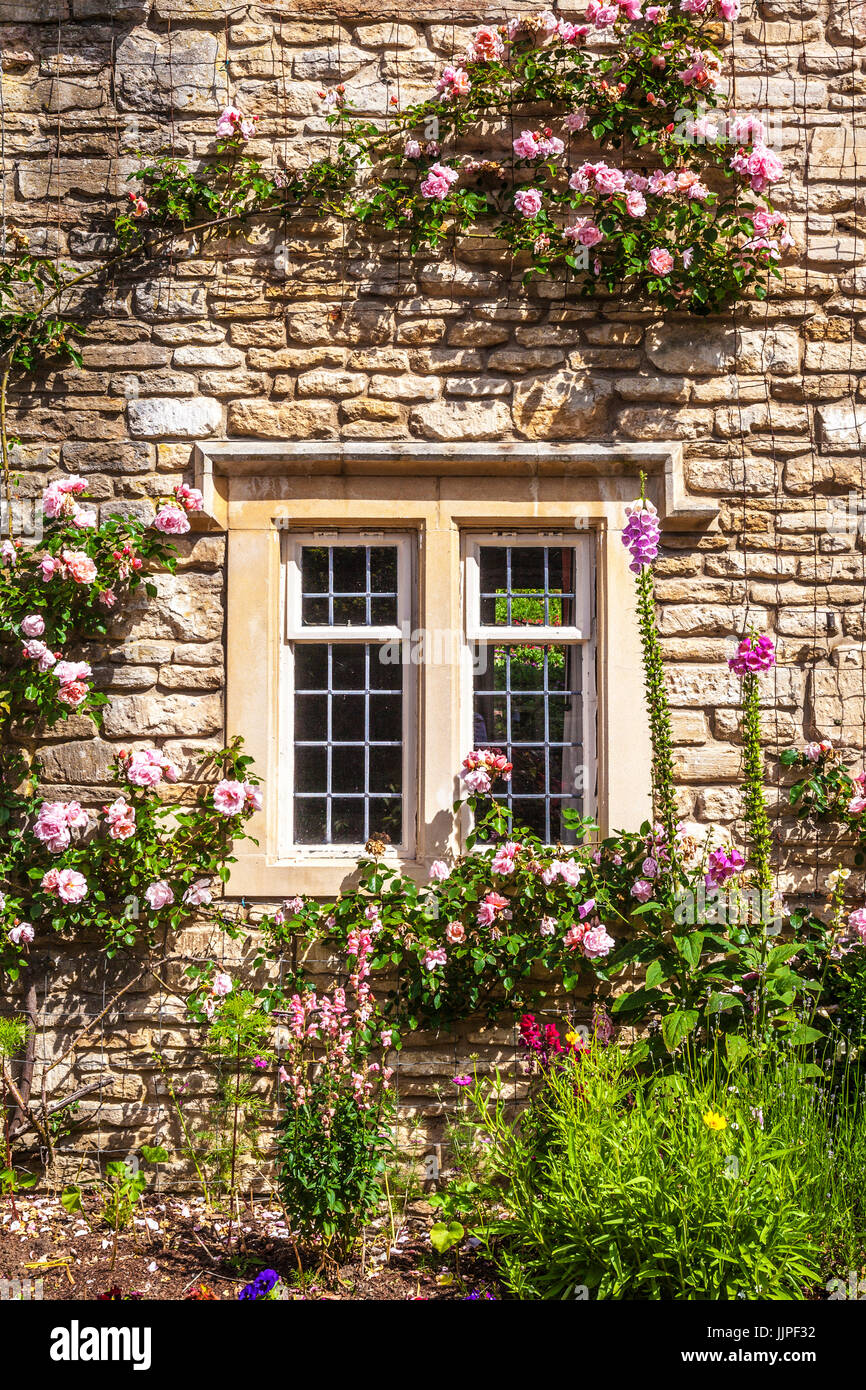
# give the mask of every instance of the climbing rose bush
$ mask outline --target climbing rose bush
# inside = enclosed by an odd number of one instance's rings
[[[180,769],[166,752],[154,748],[120,749],[111,771],[119,793],[99,808],[87,810],[77,801],[44,800],[35,788],[21,798],[14,825],[6,825],[0,863],[0,968],[16,978],[26,963],[27,951],[36,934],[56,933],[65,937],[83,931],[102,935],[109,956],[138,942],[154,944],[158,932],[176,932],[190,916],[208,908],[217,925],[234,932],[234,921],[215,901],[233,863],[232,844],[247,837],[245,824],[262,803],[261,792],[238,740],[226,749],[203,758],[195,775],[196,785],[178,789],[177,800],[166,799],[166,788],[179,781]]]
[[[82,643],[98,643],[107,636],[109,616],[119,601],[143,583],[150,597],[157,591],[145,575],[156,564],[173,571],[176,562],[174,549],[133,516],[108,518],[98,525],[95,511],[83,505],[87,485],[81,477],[72,476],[51,482],[42,494],[43,533],[41,542],[30,547],[20,540],[5,539],[0,548],[0,722],[13,720],[19,729],[49,728],[73,712],[89,715],[99,726],[107,696],[94,689],[91,663],[71,658]]]
[[[584,295],[633,293],[701,315],[720,310],[749,291],[764,298],[768,276],[779,275],[777,263],[793,245],[784,214],[773,207],[769,194],[785,172],[759,118],[728,109],[723,94],[722,55],[712,40],[710,22],[734,24],[739,14],[738,0],[686,0],[662,6],[627,0],[605,5],[589,0],[585,23],[575,25],[548,12],[515,17],[502,26],[480,25],[466,50],[445,66],[429,98],[401,110],[393,96],[386,120],[369,120],[354,111],[346,84],[318,93],[327,122],[339,136],[334,153],[299,170],[269,169],[247,148],[256,135],[255,119],[230,106],[215,121],[216,159],[195,170],[170,155],[143,166],[132,176],[142,187],[115,223],[124,250],[144,247],[152,230],[279,212],[301,207],[404,237],[412,254],[436,251],[464,237],[495,237],[505,244],[526,276],[570,274]],[[594,46],[602,33],[614,43]]]

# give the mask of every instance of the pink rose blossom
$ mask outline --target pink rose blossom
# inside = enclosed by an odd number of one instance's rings
[[[573,950],[581,946],[582,942],[587,930],[587,928],[581,924],[573,924],[566,933],[564,939],[564,945],[569,949]]]
[[[570,133],[576,133],[585,129],[588,123],[588,113],[586,107],[580,107],[565,116],[564,123],[566,130]]]
[[[652,896],[653,890],[652,883],[639,878],[632,886],[631,891],[632,896],[640,902],[645,904]]]
[[[80,902],[86,897],[88,889],[86,879],[80,872],[70,869],[61,869],[56,876],[56,893],[64,903],[76,904]]]
[[[209,879],[202,878],[194,881],[185,891],[182,899],[184,904],[194,907],[211,904],[213,896]]]
[[[556,919],[550,915],[543,915],[539,925],[539,931],[542,936],[553,936],[556,926]]]
[[[615,941],[607,932],[603,926],[597,926],[586,932],[583,938],[582,947],[584,955],[589,959],[594,959],[606,956],[615,947]]]
[[[154,528],[164,534],[178,535],[187,533],[191,528],[185,511],[180,507],[174,504],[166,504],[157,511],[152,524]]]
[[[262,809],[263,803],[263,794],[259,786],[245,781],[243,785],[245,794],[245,800],[246,808],[257,811]]]
[[[97,575],[97,568],[94,562],[85,552],[62,551],[62,561],[75,582],[79,584],[91,584]]]
[[[246,792],[243,784],[237,781],[223,779],[217,785],[214,791],[213,798],[214,807],[219,813],[227,816],[239,814],[244,808],[246,804]]]
[[[541,192],[536,188],[518,189],[514,196],[514,204],[517,211],[527,218],[535,217],[541,209],[543,200]]]
[[[44,633],[45,629],[44,621],[40,615],[36,614],[32,614],[26,616],[21,623],[21,631],[26,637],[33,638],[39,637]]]
[[[450,871],[448,864],[441,860],[436,860],[430,865],[429,874],[430,880],[443,881],[449,877]]]
[[[451,186],[459,177],[459,172],[450,167],[437,162],[430,167],[426,177],[420,185],[421,194],[425,197],[440,201],[444,200],[447,196]]]
[[[589,218],[579,218],[563,230],[563,235],[566,239],[579,242],[580,245],[590,248],[604,240],[604,235],[593,221]]]
[[[187,512],[200,512],[203,508],[203,493],[198,489],[192,488],[183,482],[175,486],[174,492],[178,504]]]
[[[50,669],[56,662],[56,658],[44,642],[38,639],[31,639],[23,645],[23,655],[29,659],[36,661],[39,669],[43,673]]]
[[[56,574],[62,575],[64,567],[60,561],[49,555],[46,555],[41,558],[40,565],[42,581],[47,582]]]
[[[9,929],[8,934],[9,940],[15,945],[22,945],[29,944],[34,940],[35,934],[34,927],[29,923],[25,922],[21,922]]]
[[[122,841],[130,838],[134,835],[136,827],[136,813],[134,808],[121,796],[114,801],[106,811],[109,838]]]
[[[231,993],[233,987],[231,978],[226,972],[217,972],[214,976],[211,986],[212,992],[216,997],[224,997]]]
[[[673,268],[674,264],[673,256],[666,249],[657,247],[651,250],[649,256],[649,265],[651,270],[656,274],[664,276],[668,275]]]
[[[471,88],[471,83],[468,73],[462,68],[446,65],[436,85],[436,93],[446,100],[452,100],[467,95]]]
[[[490,26],[482,25],[477,30],[470,44],[468,55],[469,59],[478,62],[486,62],[495,61],[503,57],[504,47],[503,40],[497,31]]]
[[[416,139],[410,139],[406,141],[404,148],[404,154],[406,158],[415,160],[420,158],[422,152],[420,142]]]
[[[174,893],[169,883],[164,880],[158,880],[151,883],[145,891],[144,896],[152,910],[156,911],[174,903]]]
[[[88,662],[72,662],[60,660],[53,666],[53,674],[62,685],[74,681],[82,681],[92,678],[92,669]]]
[[[465,937],[465,929],[462,923],[456,920],[448,923],[445,933],[448,943],[454,945],[464,942]]]
[[[511,913],[508,909],[509,900],[496,892],[489,892],[484,897],[478,907],[476,919],[480,926],[489,926],[500,916],[510,921]]]
[[[57,693],[57,700],[71,708],[77,708],[87,696],[89,688],[83,682],[75,681],[62,685]]]
[[[425,966],[430,972],[440,966],[444,966],[447,962],[447,954],[443,947],[432,949],[428,949],[425,954],[424,961]]]
[[[647,203],[642,193],[638,191],[630,191],[626,197],[626,209],[631,216],[638,218],[645,215],[647,208]]]

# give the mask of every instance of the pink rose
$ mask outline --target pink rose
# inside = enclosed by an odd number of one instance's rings
[[[45,629],[44,621],[40,615],[35,614],[25,616],[21,623],[21,632],[26,636],[30,638],[40,637],[44,633]]]
[[[406,141],[404,148],[404,154],[406,158],[415,160],[420,158],[422,153],[420,143],[417,139],[411,138]]]
[[[652,884],[645,880],[639,879],[632,885],[631,892],[632,896],[642,903],[646,903],[652,896],[653,891]]]
[[[203,908],[210,902],[214,902],[214,896],[211,890],[209,878],[196,878],[195,883],[191,883],[183,896],[183,900],[189,908]]]
[[[423,196],[441,201],[448,195],[451,186],[459,177],[459,172],[450,167],[437,162],[432,165],[420,186],[420,190]]]
[[[540,922],[539,929],[541,935],[546,936],[553,936],[556,926],[556,919],[550,915],[543,915]]]
[[[57,693],[57,700],[71,708],[77,708],[86,698],[89,689],[87,685],[79,681],[75,681],[61,686]]]
[[[173,890],[166,880],[156,880],[145,891],[144,896],[151,908],[156,911],[174,902]]]
[[[132,754],[128,760],[125,769],[127,780],[133,785],[144,787],[154,787],[162,781],[162,770],[159,762],[155,760],[150,750],[141,750]]]
[[[185,511],[180,507],[174,504],[166,504],[157,511],[152,524],[154,528],[164,534],[178,535],[187,533],[191,528]]]
[[[50,669],[56,662],[56,658],[44,642],[38,639],[32,639],[23,644],[23,653],[28,659],[36,661],[39,669],[43,673]]]
[[[456,920],[448,923],[445,933],[448,943],[454,945],[464,942],[465,937],[465,929],[462,923]]]
[[[513,149],[518,158],[530,160],[534,160],[537,156],[537,149],[536,136],[530,130],[524,130],[519,137],[513,141]]]
[[[88,662],[72,662],[60,660],[53,666],[53,674],[62,685],[70,682],[86,680],[92,678],[92,669]]]
[[[580,947],[588,929],[583,924],[573,924],[568,930],[564,937],[564,943],[565,947],[572,950]]]
[[[213,798],[214,807],[221,814],[228,816],[239,814],[244,808],[246,804],[246,793],[244,784],[234,780],[222,779],[215,788]]]
[[[495,61],[502,57],[504,50],[503,40],[495,29],[489,26],[480,26],[476,32],[471,42],[468,56],[473,60],[479,62]]]
[[[428,949],[425,954],[424,961],[425,966],[429,972],[440,966],[444,966],[447,962],[447,954],[443,947],[432,949]]]
[[[9,929],[8,934],[9,940],[15,945],[22,945],[29,944],[34,940],[35,934],[33,926],[29,923],[25,922],[21,922]]]
[[[214,976],[211,987],[213,994],[219,997],[226,997],[232,990],[232,981],[230,976],[223,972],[217,972]]]
[[[588,113],[586,107],[581,107],[565,116],[564,123],[566,129],[571,133],[576,133],[585,129],[588,123]]]
[[[450,869],[447,863],[441,860],[436,860],[430,865],[429,874],[430,880],[443,881],[449,877],[450,873]]]
[[[583,938],[582,947],[584,955],[590,959],[600,958],[607,955],[615,947],[615,942],[602,925],[588,930]]]
[[[115,800],[106,812],[109,836],[116,840],[125,840],[134,836],[136,825],[134,808],[128,804],[123,796]]]
[[[58,895],[63,902],[73,904],[81,902],[87,895],[87,882],[85,878],[80,872],[70,869],[63,869],[58,872],[56,882]]]
[[[514,196],[514,206],[524,216],[530,218],[536,216],[541,209],[543,200],[541,192],[535,188],[519,189]]]
[[[629,214],[634,217],[642,217],[646,214],[647,206],[646,201],[643,195],[640,191],[630,191],[626,197],[626,207]]]
[[[261,810],[263,805],[263,794],[260,787],[245,781],[243,785],[245,794],[245,802],[247,809],[257,810]]]
[[[650,251],[649,260],[649,266],[654,273],[665,276],[669,274],[673,268],[674,262],[672,255],[665,248],[654,248]]]
[[[62,556],[63,562],[76,583],[83,584],[91,584],[97,575],[97,568],[93,560],[85,552],[63,551]]]
[[[40,564],[41,576],[44,582],[48,582],[56,573],[62,575],[64,567],[60,561],[49,555],[46,555],[41,558]]]
[[[197,512],[203,510],[203,495],[201,491],[190,487],[186,484],[182,483],[175,486],[174,492],[178,503],[186,512]]]

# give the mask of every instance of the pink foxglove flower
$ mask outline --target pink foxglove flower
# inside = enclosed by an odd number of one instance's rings
[[[622,534],[623,545],[628,549],[631,556],[629,568],[633,573],[639,573],[642,568],[651,564],[657,558],[660,532],[656,509],[653,503],[646,499],[637,499],[634,503],[626,507],[627,521]]]
[[[727,660],[731,670],[742,676],[748,673],[757,673],[770,669],[775,663],[775,650],[773,640],[766,635],[758,636],[746,636],[739,644],[735,655]]]

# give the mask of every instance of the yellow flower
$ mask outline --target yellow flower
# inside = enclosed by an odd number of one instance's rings
[[[703,1115],[703,1120],[707,1127],[713,1131],[718,1132],[727,1128],[727,1120],[725,1116],[710,1109]]]
[[[579,1039],[579,1035],[572,1031],[565,1035],[565,1042],[571,1045],[578,1043]]]

